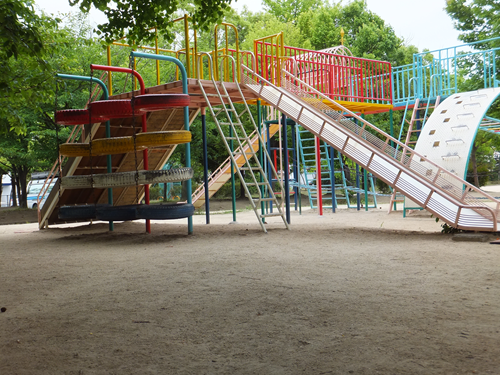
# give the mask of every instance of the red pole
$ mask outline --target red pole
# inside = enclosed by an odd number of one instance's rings
[[[321,167],[320,146],[320,141],[318,137],[315,137],[316,153],[316,173],[317,195],[317,200],[318,204],[319,214],[321,217],[323,214],[322,190],[321,179]]]

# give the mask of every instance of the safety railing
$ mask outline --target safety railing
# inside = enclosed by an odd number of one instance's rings
[[[255,40],[255,48],[260,74],[272,83],[279,84],[279,76],[276,72],[283,68],[289,70],[296,69],[296,76],[332,100],[341,101],[348,101],[385,104],[392,104],[392,83],[391,64],[387,62],[366,59],[318,51],[314,51],[282,45],[281,41],[274,45],[265,39]]]
[[[488,48],[484,49],[488,42],[494,41],[500,38],[493,38],[487,40],[436,50],[414,54],[412,64],[394,67],[392,73],[393,77],[394,103],[396,107],[404,105],[408,100],[413,101],[417,99],[432,100],[438,96],[445,97],[459,92],[459,82],[474,78],[477,83],[482,82],[482,88],[497,87],[497,64],[499,48]],[[409,83],[412,78],[417,79],[416,91]],[[438,90],[433,90],[434,80],[430,77],[437,77]],[[475,47],[480,50],[470,50]]]

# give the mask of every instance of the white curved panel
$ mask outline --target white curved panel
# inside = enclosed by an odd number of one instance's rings
[[[465,179],[470,152],[478,129],[484,116],[494,100],[500,95],[500,88],[489,88],[475,91],[454,94],[442,102],[433,112],[426,123],[415,146],[415,151],[463,179]]]

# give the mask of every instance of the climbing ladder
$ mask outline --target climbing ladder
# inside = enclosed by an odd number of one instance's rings
[[[316,157],[317,153],[315,137],[301,126],[297,126],[297,135],[299,147],[299,156],[303,178],[300,178],[300,187],[307,190],[308,195],[311,208],[317,208],[318,204],[318,183],[317,185],[318,174],[321,181],[321,190],[323,203],[323,207],[327,208],[331,208],[333,203],[332,186],[332,180],[331,159],[328,150],[328,145],[320,141],[320,159],[328,163],[322,163],[319,175],[317,169]],[[337,197],[339,200],[343,197]]]
[[[323,162],[321,170],[321,184],[323,196],[323,207],[327,208],[331,208],[334,200],[337,208],[339,201],[345,202],[347,208],[351,208],[350,198],[355,194],[359,193],[364,194],[365,190],[352,184],[353,180],[351,181],[346,178],[346,168],[349,168],[344,162],[341,153],[332,148],[324,141],[320,141],[320,157]],[[309,199],[311,208],[316,208],[318,196],[316,181],[316,146],[314,141],[315,137],[308,131],[298,125],[297,129],[301,166],[304,173],[303,181],[301,181],[301,187],[307,189]],[[373,195],[373,204],[368,206],[370,208],[377,208],[374,181],[371,173],[367,173],[368,183],[368,191],[365,193]],[[332,181],[334,181],[335,189],[335,198],[332,193]],[[340,167],[332,169],[332,156],[334,161],[333,165],[337,165]]]
[[[414,149],[420,134],[427,120],[433,112],[440,102],[440,96],[437,96],[433,104],[431,100],[425,101],[418,98],[416,99],[410,120],[406,120],[406,116],[403,116],[403,121],[401,127],[399,140],[401,140],[401,136],[403,133],[405,123],[409,124],[404,144],[408,147],[407,151],[402,154],[404,155],[409,156],[409,149]],[[406,198],[399,196],[397,190],[393,190],[390,200],[388,213],[392,212],[395,203],[404,203]],[[406,216],[406,205],[403,209],[403,216]],[[408,209],[420,209],[420,207],[412,207]],[[405,113],[406,115],[407,108],[406,107]]]
[[[255,130],[257,127],[244,96],[238,83],[236,82],[237,90],[241,99],[237,101],[243,105],[243,110],[238,112],[223,81],[215,81],[212,77],[212,81],[197,80],[201,92],[205,99],[211,114],[217,126],[220,135],[224,143],[249,200],[263,231],[267,233],[265,218],[273,216],[280,216],[287,229],[290,229],[285,217],[285,214],[273,191],[266,174],[263,169],[251,138],[247,133],[241,119],[246,114]],[[271,213],[259,213],[259,207],[262,202],[272,202],[277,210]],[[265,148],[263,148],[264,157],[268,160],[273,176],[278,180],[278,175]],[[216,107],[211,104],[210,97],[223,104]],[[257,130],[255,134],[263,145],[265,143],[262,137]],[[237,145],[234,151],[230,145],[232,140]],[[249,181],[244,180],[243,172]],[[279,181],[280,187],[283,192],[281,181]],[[258,195],[257,199],[251,196]],[[264,196],[264,190],[268,196]]]

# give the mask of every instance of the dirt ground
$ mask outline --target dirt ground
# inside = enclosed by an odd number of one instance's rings
[[[387,216],[384,208],[367,211],[343,210],[335,214],[327,212],[321,217],[314,211],[292,212],[291,232],[276,218],[268,219],[269,234],[262,233],[253,212],[238,213],[236,224],[230,224],[231,214],[211,215],[211,225],[205,225],[205,215],[194,216],[194,234],[187,235],[186,220],[152,223],[152,234],[144,234],[144,222],[116,223],[115,232],[108,232],[106,223],[55,226],[40,232],[36,224],[0,225],[0,306],[7,309],[0,314],[0,374],[392,374],[500,374],[500,247],[486,242],[460,242],[440,232],[440,224],[426,214],[413,214],[403,219],[400,211]]]

